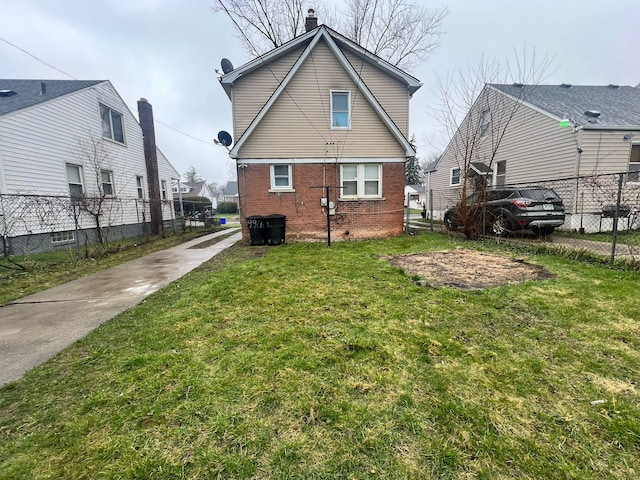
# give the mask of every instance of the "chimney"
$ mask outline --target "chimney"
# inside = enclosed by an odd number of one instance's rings
[[[163,233],[162,204],[160,189],[160,182],[158,170],[157,154],[154,125],[152,106],[146,98],[142,98],[137,102],[138,106],[139,122],[142,130],[144,151],[148,182],[148,188],[150,204],[150,213],[151,233],[157,235]]]
[[[45,82],[41,82],[41,91],[40,95],[46,95],[47,91],[46,88],[46,84]]]
[[[309,9],[308,12],[308,16],[306,17],[305,26],[305,31],[308,32],[311,30],[315,29],[318,25],[317,18],[315,15],[315,13],[314,9]]]

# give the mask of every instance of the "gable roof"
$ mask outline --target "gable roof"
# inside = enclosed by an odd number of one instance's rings
[[[522,85],[488,84],[489,87],[515,98],[525,98],[525,103],[538,109],[557,119],[572,119],[580,126],[586,129],[635,128],[640,128],[640,87],[610,85],[606,86],[554,85]],[[584,113],[588,111],[599,112],[600,116],[594,116]]]
[[[4,94],[0,93],[0,115],[4,115],[19,110],[44,102],[105,82],[105,80],[26,80],[0,79],[0,91],[9,91]],[[16,93],[11,95],[11,91]]]
[[[233,196],[238,195],[238,182],[236,181],[229,181],[223,189],[221,193],[225,196]]]
[[[285,91],[289,83],[311,52],[321,40],[324,40],[333,54],[385,125],[405,150],[407,156],[415,156],[415,150],[371,92],[346,57],[342,49],[347,49],[379,68],[406,85],[410,96],[422,86],[419,80],[373,54],[352,41],[323,25],[300,36],[230,72],[220,77],[220,82],[230,98],[231,88],[235,80],[280,57],[300,46],[306,45],[305,49],[273,94],[231,150],[229,155],[233,158],[237,157],[239,150],[251,135],[281,94]]]

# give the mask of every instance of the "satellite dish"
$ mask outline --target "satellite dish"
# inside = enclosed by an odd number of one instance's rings
[[[221,61],[221,67],[224,73],[225,74],[230,73],[234,69],[233,65],[229,59],[225,58],[224,57]]]
[[[217,138],[220,144],[226,147],[230,146],[232,143],[232,138],[230,134],[228,132],[224,131],[220,131],[218,134]]]

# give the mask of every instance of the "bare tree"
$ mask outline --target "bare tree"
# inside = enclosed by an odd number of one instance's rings
[[[105,244],[104,228],[111,224],[109,216],[114,212],[113,199],[116,195],[112,162],[113,156],[108,144],[102,139],[88,132],[85,136],[78,139],[78,146],[76,155],[87,168],[89,172],[88,177],[93,183],[92,193],[73,198],[75,204],[83,211],[90,215],[95,225],[97,238],[100,244]]]
[[[546,56],[538,62],[535,53],[527,60],[525,50],[523,62],[516,56],[515,69],[507,63],[501,64],[494,60],[482,58],[477,68],[468,67],[466,71],[461,70],[445,79],[437,78],[437,84],[441,104],[437,114],[439,122],[451,140],[443,155],[459,168],[461,187],[459,191],[460,207],[459,217],[463,224],[463,229],[467,238],[474,238],[483,232],[485,222],[484,215],[487,198],[485,194],[488,186],[488,174],[493,171],[495,158],[510,127],[520,112],[520,108],[534,89],[546,77],[552,61]],[[517,96],[503,95],[491,88],[490,84],[512,84],[520,87]],[[466,198],[477,193],[472,202],[467,203]]]
[[[195,167],[191,166],[184,175],[185,179],[185,181],[190,182],[194,182],[201,181],[202,179],[200,175],[195,168]]]
[[[212,10],[225,13],[232,21],[247,52],[254,57],[279,46],[305,32],[306,4],[322,14],[324,22],[368,50],[394,65],[409,70],[423,62],[438,47],[442,23],[447,14],[446,8],[430,9],[417,0],[348,0],[336,9],[328,8],[324,1],[306,2],[302,0],[218,0]]]

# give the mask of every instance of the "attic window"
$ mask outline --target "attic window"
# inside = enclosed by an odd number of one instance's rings
[[[345,129],[349,129],[351,124],[350,122],[351,112],[350,92],[340,91],[331,91],[331,123],[332,128]]]
[[[583,113],[586,115],[593,118],[597,118],[600,117],[601,113],[601,112],[593,110],[588,110]]]
[[[12,90],[8,89],[3,89],[1,90],[0,91],[0,97],[9,97],[17,94],[16,93],[16,92]]]

